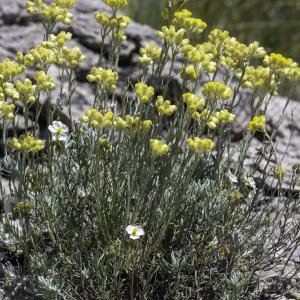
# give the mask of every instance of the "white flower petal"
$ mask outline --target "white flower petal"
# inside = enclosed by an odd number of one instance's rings
[[[126,232],[129,234],[131,234],[133,229],[136,227],[133,225],[128,225],[126,228]]]
[[[129,237],[134,240],[141,238],[139,237],[141,236],[134,235],[130,235]]]

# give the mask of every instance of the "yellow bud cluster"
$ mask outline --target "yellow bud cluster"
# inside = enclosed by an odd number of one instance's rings
[[[201,64],[201,67],[208,71],[208,72],[212,73],[216,71],[216,63],[214,60],[214,55],[211,53],[205,53],[208,52],[204,47],[204,45],[198,45],[195,47],[189,44],[185,44],[181,49],[181,52],[186,60],[190,63],[194,63],[192,64],[197,65]]]
[[[203,122],[207,122],[211,115],[211,113],[208,109],[204,109],[201,113],[197,112],[197,111],[192,114],[192,118],[198,121],[199,123],[205,121]]]
[[[199,34],[203,32],[203,31],[207,26],[207,24],[203,21],[201,19],[195,18],[192,17],[192,13],[188,10],[185,9],[180,11],[175,12],[173,22],[174,25],[180,28],[184,28],[188,34]]]
[[[60,63],[61,61],[63,65],[70,68],[76,68],[79,64],[80,63],[84,61],[86,57],[81,51],[82,50],[78,47],[71,48],[63,47],[62,50],[61,55],[62,53],[61,58],[62,59],[58,60],[58,64],[62,64]]]
[[[32,81],[29,79],[25,79],[23,82],[19,80],[16,81],[15,84],[16,89],[20,95],[21,96],[20,99],[30,105],[34,104],[36,100],[35,93],[36,95],[36,85],[33,85]]]
[[[0,118],[5,118],[10,120],[14,119],[14,116],[13,112],[15,108],[15,106],[14,104],[10,104],[4,101],[0,101]]]
[[[195,138],[190,138],[187,140],[187,144],[190,149],[198,154],[202,154],[211,152],[215,147],[215,144],[211,139],[207,138],[202,139],[198,137],[193,137]]]
[[[280,54],[274,53],[269,54],[271,55],[266,55],[264,59],[264,64],[270,68],[272,72],[273,72],[277,75],[279,75],[288,79],[289,80],[294,81],[298,81],[300,78],[300,69],[297,63],[292,60],[291,58],[287,58],[283,56]]]
[[[176,105],[171,105],[171,102],[168,100],[163,100],[165,99],[161,96],[158,96],[156,101],[155,105],[160,115],[165,116],[170,116],[175,112],[177,108]]]
[[[28,135],[29,136],[22,136],[19,138],[14,138],[9,141],[8,146],[14,150],[23,151],[27,153],[29,152],[36,153],[44,149],[45,145],[45,141],[36,139],[32,136]]]
[[[158,62],[161,56],[161,48],[157,46],[152,44],[148,44],[143,48],[140,49],[140,55],[139,60],[142,65],[146,65],[146,66],[154,64],[152,63],[154,62]]]
[[[40,15],[42,19],[51,24],[54,24],[58,22],[66,25],[70,25],[71,24],[73,20],[73,16],[69,11],[69,9],[73,7],[75,4],[75,0],[55,0],[53,4],[48,5],[44,3],[40,0],[30,1],[32,0],[26,0],[26,8],[28,13],[31,14],[36,14]]]
[[[124,129],[128,129],[129,131],[136,132],[148,133],[150,130],[152,126],[152,121],[150,120],[145,120],[141,121],[139,117],[135,117],[128,115],[127,115],[124,121],[121,117],[117,117],[114,122],[115,129],[116,128],[121,130]]]
[[[24,72],[26,68],[18,63],[18,62],[8,59],[4,59],[4,60],[0,62],[0,82],[3,82],[11,80],[14,77],[19,75]]]
[[[48,75],[43,71],[37,71],[34,78],[36,81],[36,88],[38,91],[43,90],[50,90],[55,88],[55,83],[54,85],[53,78],[49,75]]]
[[[181,46],[185,38],[186,32],[186,30],[182,28],[177,31],[175,27],[176,26],[169,26],[171,27],[163,26],[161,31],[158,32],[157,35],[159,38],[165,40],[167,43],[179,46]]]
[[[266,128],[266,119],[265,115],[261,115],[259,116],[255,116],[249,123],[248,127],[248,131],[253,134],[257,131],[264,132]]]
[[[51,34],[50,37],[50,41],[55,44],[56,44],[57,47],[62,48],[67,42],[71,40],[72,36],[73,35],[69,32],[62,31],[57,35]]]
[[[105,90],[110,92],[114,92],[115,91],[117,86],[116,86],[118,78],[118,73],[110,69],[104,69],[100,67],[99,68],[95,67],[94,66],[91,70],[90,74],[86,77],[89,82],[94,82],[98,84]]]
[[[105,113],[100,112],[93,108],[89,109],[85,112],[85,114],[80,118],[80,122],[89,124],[92,128],[97,129],[101,127],[107,128],[111,128],[113,125],[113,112],[109,112]]]
[[[141,102],[145,104],[149,102],[152,97],[154,96],[155,92],[153,87],[146,84],[142,82],[135,84],[135,90],[136,94]]]
[[[7,82],[6,81],[3,85],[3,90],[5,95],[10,98],[14,100],[19,100],[20,96],[19,92],[16,89],[13,83]]]
[[[224,44],[224,43],[229,37],[229,32],[227,31],[223,31],[219,29],[213,29],[208,36],[208,39],[217,49],[221,49]]]
[[[235,118],[235,115],[231,113],[226,109],[225,109],[223,110],[222,110],[209,117],[209,121],[207,124],[208,128],[213,130],[216,129],[219,124],[224,125],[232,124]]]
[[[40,64],[42,67],[46,65],[56,63],[57,60],[56,56],[56,52],[54,48],[54,44],[44,43],[42,43],[35,48],[31,49],[28,53],[24,55],[24,62],[25,66],[30,67],[34,65],[35,64]]]
[[[275,80],[274,75],[272,75],[269,67],[266,68],[261,66],[256,67],[256,68],[252,66],[247,66],[245,72],[242,87],[247,88],[255,89],[257,90],[265,88],[268,88],[269,92],[275,93],[276,89],[277,89],[277,85]],[[239,79],[241,79],[242,73],[243,72],[239,71],[236,74]]]
[[[181,72],[180,74],[182,78],[185,78],[192,81],[196,81],[198,77],[197,71],[196,70],[194,66],[192,65],[188,65],[190,66],[185,67]]]
[[[104,0],[105,4],[106,4],[113,8],[113,9],[117,9],[126,7],[128,4],[128,0]]]
[[[201,111],[205,106],[205,100],[201,98],[201,97],[191,93],[186,93],[182,95],[183,102],[187,105],[187,106],[189,113],[192,114],[197,111]]]
[[[150,139],[149,145],[153,155],[156,156],[162,156],[167,154],[169,150],[169,146],[166,144],[164,140],[160,139]]]
[[[70,9],[76,5],[76,0],[54,0],[54,3],[58,6],[62,7],[63,8]]]
[[[202,90],[202,94],[210,100],[213,101],[215,101],[219,99],[226,100],[230,99],[233,95],[232,89],[229,87],[228,87],[222,83],[218,82],[209,82],[204,85]]]
[[[267,54],[263,47],[260,47],[259,42],[254,42],[248,45],[248,46],[236,40],[236,38],[229,38],[225,41],[224,50],[224,55],[222,58],[222,64],[230,67],[234,69],[238,69],[244,67],[246,63],[248,63],[251,59],[256,58],[262,58]]]

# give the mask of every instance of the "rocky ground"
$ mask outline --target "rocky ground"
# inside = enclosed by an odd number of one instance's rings
[[[92,66],[96,65],[100,40],[99,35],[99,27],[93,17],[94,11],[105,11],[109,9],[99,0],[77,0],[77,5],[74,10],[75,20],[71,27],[66,30],[73,32],[73,44],[78,45],[87,56],[86,62],[78,69],[77,74],[79,81],[79,86],[73,100],[73,114],[76,119],[82,115],[84,110],[92,105],[93,97],[93,91],[90,85],[86,82],[85,77]],[[0,0],[0,60],[6,57],[14,58],[17,51],[20,50],[25,52],[40,42],[42,35],[42,26],[33,18],[28,16],[24,8],[25,0],[14,0],[10,1]],[[293,165],[300,162],[300,104],[295,101],[290,101],[284,118],[278,134],[278,154],[280,158],[284,155],[283,165],[287,170],[286,188],[288,189],[288,179],[291,174],[290,171]],[[126,85],[128,78],[134,79],[139,75],[138,60],[139,49],[144,45],[150,42],[156,43],[155,31],[150,27],[133,22],[126,31],[127,39],[122,48],[119,68],[120,80],[120,87]],[[242,99],[243,106],[237,113],[237,120],[234,126],[235,143],[242,138],[246,123],[248,122],[250,113],[249,96],[245,91],[239,95]],[[275,126],[285,106],[286,99],[279,97],[274,97],[267,112],[269,126]],[[300,273],[295,280],[287,284],[292,285],[293,289],[287,295],[281,295],[277,292],[278,299],[300,299]],[[253,140],[248,159],[249,163],[256,157],[258,148],[261,142],[257,139]],[[270,282],[278,275],[275,270],[266,274],[266,282]],[[171,85],[173,94],[178,94],[180,90],[178,82],[174,80]],[[67,111],[61,111],[61,118],[67,122]],[[59,73],[54,68],[51,73],[57,78]],[[19,115],[19,126],[22,131],[22,116]],[[41,128],[45,127],[46,121],[42,117],[41,121]],[[299,262],[299,256],[295,257],[294,261]],[[272,299],[269,294],[263,299]],[[58,30],[65,29],[62,25]]]

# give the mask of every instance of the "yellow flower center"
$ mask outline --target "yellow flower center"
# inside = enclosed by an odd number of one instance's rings
[[[60,136],[61,136],[63,132],[63,128],[57,128],[57,135]]]

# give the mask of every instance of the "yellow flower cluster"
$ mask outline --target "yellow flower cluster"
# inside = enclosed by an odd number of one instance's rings
[[[267,66],[277,75],[283,76],[289,80],[294,81],[298,81],[300,78],[300,69],[297,63],[292,60],[291,58],[287,58],[283,56],[281,54],[273,53],[269,54],[271,55],[266,55],[264,59],[264,64]]]
[[[106,4],[113,8],[113,9],[117,9],[126,7],[128,4],[128,0],[104,0],[105,4]]]
[[[197,71],[196,70],[194,66],[192,65],[190,65],[182,69],[181,74],[180,74],[182,78],[185,78],[192,81],[196,81],[198,77]]]
[[[59,60],[58,59],[57,64],[67,66],[65,67],[72,68],[76,68],[79,64],[80,63],[84,61],[86,57],[81,51],[82,50],[78,47],[75,47],[71,48],[63,47],[61,52],[61,56]]]
[[[173,22],[173,24],[179,28],[184,28],[188,34],[199,34],[203,32],[203,30],[208,26],[205,22],[198,18],[193,18],[192,16],[192,12],[186,9],[183,10],[175,12]]]
[[[36,88],[38,91],[43,90],[50,90],[55,88],[55,83],[54,85],[53,78],[49,75],[48,75],[43,71],[37,71],[34,78],[36,81]]]
[[[157,46],[152,44],[148,44],[143,48],[140,49],[140,53],[139,62],[143,65],[147,66],[151,65],[155,62],[157,62],[160,60],[161,54],[161,48]]]
[[[24,72],[26,68],[18,63],[18,62],[8,59],[4,59],[4,60],[0,62],[0,83],[2,82],[9,81],[16,76],[17,76]]]
[[[99,68],[95,67],[94,66],[91,70],[90,74],[86,77],[89,82],[94,82],[98,84],[106,91],[110,92],[114,92],[115,91],[117,86],[116,86],[118,78],[118,73],[110,69],[104,69],[100,67]]]
[[[242,85],[243,88],[249,88],[258,90],[259,89],[265,88],[269,86],[270,87],[270,91],[275,89],[276,87],[276,83],[274,80],[274,75],[272,79],[271,80],[271,75],[270,68],[267,68],[260,66],[257,67],[249,66],[247,67],[246,67]],[[239,79],[242,79],[242,71],[238,71],[236,74]]]
[[[259,116],[255,116],[249,123],[248,128],[249,132],[253,134],[257,131],[259,131],[264,132],[266,128],[266,119],[265,115],[261,115]]]
[[[101,127],[108,128],[112,127],[113,125],[113,112],[109,112],[105,113],[100,112],[93,108],[89,108],[85,113],[80,119],[81,122],[89,124],[92,128],[97,129]]]
[[[235,118],[235,115],[231,113],[226,109],[220,111],[215,113],[214,115],[209,117],[209,121],[207,124],[208,128],[213,130],[216,129],[219,124],[224,125],[232,124]]]
[[[50,48],[52,48],[51,46],[58,46],[56,47],[62,48],[66,43],[72,39],[72,34],[69,32],[62,31],[57,34],[58,35],[51,34],[50,37],[50,42],[54,43],[52,45],[50,44]],[[47,45],[46,43],[45,47]],[[49,41],[48,44],[49,46]]]
[[[177,31],[175,27],[176,26],[169,26],[171,27],[163,26],[161,30],[157,32],[157,36],[161,39],[166,41],[169,44],[180,46],[181,46],[185,38],[186,32],[186,30],[182,28]]]
[[[29,14],[39,14],[47,23],[54,24],[58,22],[66,25],[70,25],[73,20],[73,15],[68,11],[76,4],[75,0],[56,0],[52,3],[48,5],[41,0],[36,0],[32,1],[30,0],[26,0],[26,9]]]
[[[62,65],[68,68],[73,68],[77,67],[79,63],[85,59],[85,55],[81,51],[79,47],[68,48],[64,45],[72,38],[72,34],[68,32],[63,31],[56,35],[51,34],[49,40],[43,42],[35,48],[31,49],[28,53],[24,55],[20,52],[18,52],[18,57],[20,61],[24,62],[25,66],[31,67],[35,64],[39,64],[44,70],[49,65],[53,64]]]
[[[123,30],[127,28],[131,21],[130,17],[126,16],[109,16],[109,14],[105,12],[96,12],[95,15],[96,22],[103,26],[105,28],[118,28]]]
[[[27,153],[29,152],[36,153],[44,149],[45,145],[45,141],[36,139],[35,137],[29,135],[27,136],[24,135],[19,138],[12,138],[9,142],[9,147],[15,150],[23,151]]]
[[[144,134],[149,132],[152,126],[152,121],[150,120],[141,120],[140,117],[135,117],[128,115],[127,115],[124,121],[121,117],[117,117],[114,122],[115,129],[116,128],[121,130],[126,129],[127,129],[130,131],[135,132],[139,132],[144,133]]]
[[[254,58],[262,58],[267,54],[264,48],[260,46],[258,42],[254,42],[249,44],[248,46],[244,44],[239,42],[236,38],[229,38],[225,41],[224,50],[224,55],[222,58],[222,64],[231,68],[235,69],[244,68],[249,61]]]
[[[201,111],[205,106],[205,100],[201,98],[201,97],[191,93],[186,93],[182,95],[183,102],[187,105],[187,106],[189,113],[192,114],[198,111]]]
[[[153,155],[156,156],[162,156],[167,154],[169,150],[169,146],[166,144],[164,140],[160,139],[150,139],[149,145]]]
[[[13,112],[15,108],[15,106],[14,104],[10,104],[4,101],[0,101],[0,118],[6,118],[10,120],[14,119],[15,116],[14,116]]]
[[[209,45],[208,43],[200,44],[196,45],[195,47],[191,45],[192,44],[186,42],[182,47],[181,49],[181,53],[182,53],[187,62],[194,64],[196,66],[200,65],[205,70],[210,73],[214,73],[216,70],[216,63],[214,60],[214,56],[207,47]],[[194,73],[194,72],[190,66],[189,74],[190,73]]]
[[[214,45],[217,51],[219,51],[224,48],[223,47],[225,42],[229,37],[229,32],[227,31],[223,31],[219,29],[213,29],[208,36],[208,39],[212,45]]]
[[[202,94],[210,100],[213,101],[219,100],[217,99],[227,100],[231,98],[233,94],[232,89],[229,87],[228,87],[222,83],[218,82],[209,82],[204,85],[202,90]]]
[[[32,81],[30,79],[26,79],[22,82],[21,80],[17,80],[15,83],[15,87],[19,94],[20,95],[20,99],[30,105],[34,104],[36,100],[35,93],[36,95],[36,85],[33,85]]]
[[[7,82],[6,81],[3,85],[3,90],[5,95],[10,98],[14,100],[19,100],[20,94],[19,96],[19,92],[16,89],[13,83]]]
[[[18,53],[19,60],[23,61],[25,66],[30,67],[36,64],[37,65],[38,64],[44,69],[48,65],[56,63],[57,59],[56,55],[56,51],[54,49],[54,44],[45,42],[32,49],[22,57],[23,56],[21,52]]]
[[[202,139],[198,137],[193,137],[195,138],[190,138],[187,140],[187,144],[190,149],[198,154],[202,154],[211,152],[215,147],[215,144],[211,139],[207,138]]]
[[[168,100],[163,100],[165,99],[161,96],[158,96],[156,101],[155,106],[157,109],[160,115],[164,116],[170,116],[175,112],[177,108],[176,105],[171,105],[171,102]]]
[[[153,87],[146,84],[142,82],[135,84],[135,90],[136,94],[141,102],[145,104],[149,102],[152,97],[154,96],[155,92]]]

